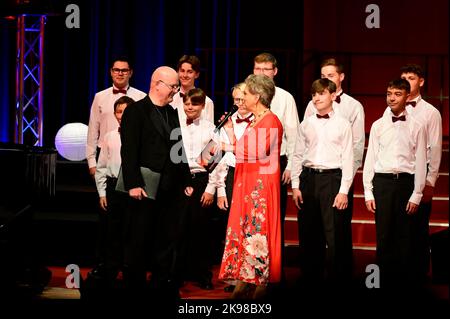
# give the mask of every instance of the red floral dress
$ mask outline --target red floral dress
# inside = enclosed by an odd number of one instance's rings
[[[281,232],[280,209],[280,173],[279,158],[283,129],[279,119],[272,113],[268,113],[254,128],[248,127],[243,135],[236,145],[236,162],[232,200],[226,235],[226,243],[219,275],[219,279],[226,280],[238,280],[259,285],[265,285],[270,282],[278,282],[281,278]]]

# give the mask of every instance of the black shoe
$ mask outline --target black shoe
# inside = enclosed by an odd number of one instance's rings
[[[224,291],[227,292],[233,292],[235,287],[234,285],[229,285],[225,287],[224,286]]]
[[[90,272],[89,270],[88,276],[96,278],[100,278],[102,279],[106,278],[106,267],[104,263],[100,263],[94,267]]]
[[[206,290],[213,290],[214,288],[214,287],[211,280],[206,280],[198,282],[198,285],[201,289]]]

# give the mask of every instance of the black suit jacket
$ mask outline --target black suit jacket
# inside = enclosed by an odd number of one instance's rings
[[[165,112],[154,105],[148,95],[146,97],[127,107],[124,112],[121,123],[121,139],[122,145],[121,149],[122,167],[125,188],[130,189],[143,186],[144,184],[140,171],[141,166],[150,168],[154,171],[161,173],[160,190],[170,191],[175,187],[183,187],[191,185],[191,179],[190,172],[183,146],[179,121],[177,111],[173,109],[170,105],[166,105],[167,111],[167,119]],[[174,139],[170,139],[171,132],[172,134]],[[171,151],[172,157],[175,161],[171,160]]]

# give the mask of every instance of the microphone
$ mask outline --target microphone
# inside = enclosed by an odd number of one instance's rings
[[[201,165],[206,168],[209,174],[213,171],[225,154],[224,150],[218,150],[217,147],[221,147],[212,139],[211,139],[204,148],[197,159],[197,162]],[[237,105],[233,105],[231,111],[226,114],[222,121],[218,124],[214,130],[214,134],[217,134],[224,125],[225,125],[228,120],[238,109]]]
[[[235,105],[233,105],[232,109],[226,114],[224,118],[216,127],[214,131],[214,133],[218,133],[221,128],[225,125],[228,120],[238,109],[239,108]]]

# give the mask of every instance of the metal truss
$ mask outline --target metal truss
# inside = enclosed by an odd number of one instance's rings
[[[15,133],[15,143],[37,146],[42,146],[43,140],[43,78],[44,28],[46,20],[46,15],[34,15],[24,14],[17,17],[17,44],[16,77],[16,110]]]

